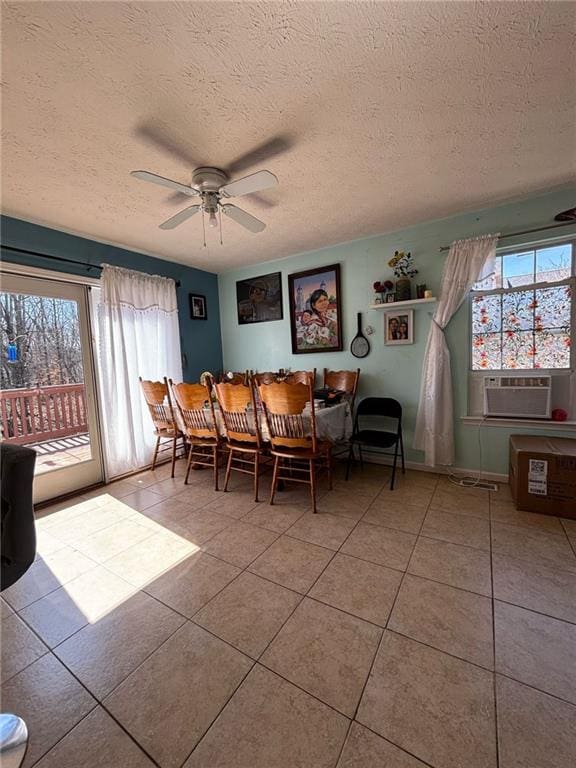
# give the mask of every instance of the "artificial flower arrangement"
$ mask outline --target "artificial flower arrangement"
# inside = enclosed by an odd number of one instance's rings
[[[393,269],[395,278],[413,278],[419,271],[413,267],[411,252],[406,253],[403,251],[395,251],[394,256],[388,261],[388,266]]]
[[[394,285],[392,281],[388,280],[382,282],[377,280],[373,285],[373,289],[378,293],[383,294],[391,291],[394,289]]]

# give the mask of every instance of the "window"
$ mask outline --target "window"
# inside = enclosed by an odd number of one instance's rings
[[[495,271],[475,287],[471,294],[471,352],[472,370],[498,370],[571,369],[571,336],[574,325],[574,308],[572,299],[576,282],[574,278],[574,245],[569,242],[555,245],[520,250],[496,256]]]

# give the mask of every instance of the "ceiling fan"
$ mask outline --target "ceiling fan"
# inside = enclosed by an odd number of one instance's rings
[[[159,225],[162,230],[172,230],[199,212],[208,216],[208,226],[216,228],[219,223],[219,214],[224,214],[251,232],[256,233],[263,231],[266,226],[262,221],[237,206],[221,201],[231,198],[255,193],[278,185],[278,178],[268,170],[262,170],[236,180],[229,181],[228,176],[224,171],[213,167],[199,167],[192,172],[192,184],[189,186],[145,170],[132,171],[131,175],[136,178],[169,188],[187,196],[200,198],[201,202],[184,209]]]

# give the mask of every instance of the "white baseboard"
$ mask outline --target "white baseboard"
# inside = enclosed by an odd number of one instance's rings
[[[478,477],[478,470],[462,468],[453,466],[447,466],[431,467],[420,462],[405,461],[405,465],[407,469],[445,475],[455,474],[459,476],[474,477]],[[509,478],[507,474],[482,471],[482,479],[488,480],[499,483],[508,483]],[[380,456],[374,454],[369,457],[364,457],[365,463],[381,464],[391,466],[393,462],[392,458],[385,456]],[[401,467],[399,458],[397,467]]]

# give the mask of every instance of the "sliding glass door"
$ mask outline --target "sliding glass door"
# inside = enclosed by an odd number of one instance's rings
[[[0,410],[2,439],[5,443],[28,446],[36,450],[35,502],[47,500],[101,481],[103,476],[94,380],[94,371],[88,309],[88,288],[84,285],[3,273],[0,300],[2,347]]]

